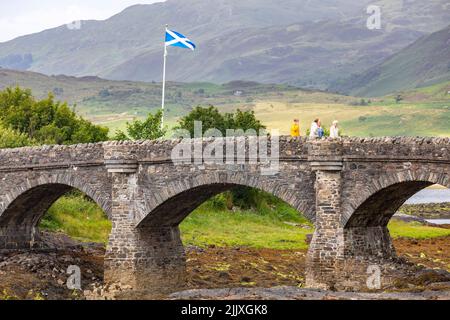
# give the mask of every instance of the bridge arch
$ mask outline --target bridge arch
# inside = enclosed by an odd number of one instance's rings
[[[419,171],[412,171],[400,172],[393,174],[384,174],[377,178],[369,181],[364,189],[357,193],[356,197],[343,208],[343,215],[344,219],[343,224],[344,228],[368,227],[387,226],[390,219],[405,202],[415,194],[423,189],[435,184],[445,186],[450,188],[450,176],[448,172],[443,171],[436,171],[423,170]]]
[[[317,286],[327,288],[333,287],[338,290],[359,290],[366,287],[367,275],[370,266],[375,266],[379,269],[381,277],[380,282],[381,287],[392,285],[397,276],[395,271],[406,266],[399,260],[388,229],[388,224],[391,218],[408,199],[421,190],[431,185],[438,184],[449,187],[450,183],[447,164],[423,163],[414,164],[411,170],[403,170],[404,164],[392,163],[394,164],[380,166],[381,170],[377,172],[372,169],[363,177],[355,175],[347,175],[355,178],[344,182],[341,204],[341,215],[338,228],[334,229],[333,238],[327,239],[326,232],[332,231],[326,227],[324,233],[315,233],[316,240],[309,249],[313,262],[308,270],[310,279],[309,286]],[[330,260],[320,259],[321,255],[325,256],[328,252],[322,247],[324,242],[330,247],[335,244],[335,258]],[[397,170],[386,170],[390,167]],[[324,269],[321,264],[326,265]]]
[[[300,211],[310,220],[315,221],[315,195],[314,184],[315,174],[305,165],[301,166],[288,164],[285,171],[273,176],[263,176],[257,166],[241,167],[232,166],[232,170],[225,170],[225,167],[217,166],[200,170],[189,166],[180,166],[151,164],[141,166],[137,175],[128,177],[126,181],[127,188],[118,188],[114,196],[114,222],[105,259],[105,282],[110,283],[119,283],[125,279],[134,287],[159,292],[172,292],[185,287],[187,274],[186,255],[180,232],[179,224],[199,206],[211,197],[238,186],[245,186],[268,192]],[[134,217],[134,224],[127,224],[122,222],[123,217]],[[128,210],[131,194],[134,199],[132,211]]]
[[[31,242],[38,239],[37,227],[40,221],[52,204],[65,194],[73,190],[78,190],[90,197],[111,219],[111,202],[108,195],[103,191],[97,189],[92,186],[84,179],[79,177],[74,173],[66,173],[41,175],[35,178],[28,178],[19,186],[13,186],[0,197],[0,241],[5,242],[5,247],[18,248],[29,247]]]
[[[143,209],[144,215],[137,223],[137,227],[142,227],[168,225],[175,226],[181,223],[190,213],[207,200],[216,195],[240,186],[254,188],[271,194],[286,202],[298,211],[304,214],[307,219],[313,222],[315,221],[315,191],[312,184],[306,182],[296,185],[284,180],[271,178],[267,176],[261,176],[259,173],[255,174],[240,172],[229,173],[225,172],[217,172],[215,173],[206,173],[182,179],[175,179],[167,183],[164,188],[155,193],[151,193],[147,199],[145,208]]]

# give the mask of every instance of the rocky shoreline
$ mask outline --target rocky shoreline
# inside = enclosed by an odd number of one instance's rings
[[[394,286],[377,293],[336,292],[304,289],[304,273],[306,250],[278,250],[241,248],[221,248],[212,246],[208,248],[187,247],[188,283],[186,291],[178,292],[168,296],[153,296],[142,292],[138,293],[114,286],[103,287],[103,272],[104,246],[97,244],[82,244],[60,234],[45,234],[48,244],[48,249],[35,251],[0,252],[0,299],[57,300],[138,299],[285,299],[316,299],[320,300],[335,299],[450,299],[450,275],[445,266],[449,264],[448,249],[449,238],[423,240],[401,239],[393,241],[398,252],[405,260],[405,270],[412,266],[408,272],[401,271]],[[72,265],[79,266],[81,270],[82,290],[71,290],[67,289],[68,269]]]
[[[432,221],[428,221],[426,220],[430,218],[425,218],[408,214],[400,213],[402,212],[397,212],[393,217],[393,219],[395,219],[406,222],[416,222],[427,226],[443,228],[449,229],[450,228],[450,224],[434,223]],[[434,218],[437,219],[449,219],[447,218]]]
[[[43,233],[43,239],[45,239],[46,249],[21,251],[6,251],[0,252],[0,300],[61,300],[84,299],[82,291],[68,289],[67,284],[69,266],[78,266],[81,270],[81,282],[84,288],[103,283],[103,258],[105,250],[101,244],[89,244],[77,242],[62,234]]]
[[[414,217],[418,219],[423,221],[426,219],[450,219],[450,201],[445,203],[438,203],[416,204],[406,204],[401,207],[398,214],[402,214]]]
[[[368,293],[346,292],[337,292],[309,289],[304,289],[296,287],[276,287],[272,288],[242,288],[220,289],[189,290],[175,293],[170,295],[169,299],[176,300],[450,300],[450,291],[437,291],[429,290],[421,292],[396,292]],[[450,282],[443,284],[450,288]]]
[[[145,293],[131,293],[125,288],[120,289],[116,286],[104,287],[103,282],[103,263],[105,250],[104,245],[93,243],[81,243],[63,234],[43,232],[41,237],[45,244],[45,249],[32,251],[0,252],[0,300],[9,299],[37,299],[60,300],[79,299],[83,300],[108,299],[146,299],[150,298],[165,299],[302,299],[306,300],[353,299],[397,299],[420,300],[427,299],[450,300],[450,249],[449,238],[419,239],[394,239],[394,245],[406,268],[399,268],[398,279],[391,288],[385,288],[383,292],[338,292],[304,289],[305,282],[304,275],[306,250],[289,250],[255,249],[242,247],[230,248],[215,247],[201,248],[190,246],[186,247],[188,274],[186,290],[167,296],[154,297]],[[435,226],[425,220],[432,218],[445,218],[450,209],[450,203],[443,204],[404,206],[393,218],[409,222],[414,221],[422,224]],[[74,265],[80,267],[82,278],[82,290],[71,290],[67,289],[68,267]],[[445,228],[450,226],[438,225]]]

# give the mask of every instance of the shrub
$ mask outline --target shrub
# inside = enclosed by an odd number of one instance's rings
[[[31,139],[25,134],[16,131],[8,128],[4,128],[0,123],[0,148],[14,148],[27,146],[34,145],[36,142]]]
[[[8,128],[25,135],[31,140],[35,140],[37,144],[70,144],[96,142],[108,140],[108,129],[103,127],[97,126],[80,117],[64,103],[55,101],[53,95],[49,94],[47,98],[42,100],[36,100],[32,95],[31,90],[25,90],[18,87],[14,88],[8,88],[0,92],[0,120],[2,121],[4,128]]]

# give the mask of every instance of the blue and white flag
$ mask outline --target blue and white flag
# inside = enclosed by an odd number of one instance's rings
[[[166,30],[166,36],[165,43],[166,47],[169,46],[175,46],[183,48],[187,48],[193,50],[196,48],[196,45],[183,35],[177,32],[167,29]]]

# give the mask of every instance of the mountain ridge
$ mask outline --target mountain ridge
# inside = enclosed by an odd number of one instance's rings
[[[444,29],[420,38],[415,42],[390,57],[381,63],[374,66],[360,74],[354,75],[342,82],[338,82],[331,86],[331,90],[359,96],[380,96],[388,94],[395,91],[406,90],[428,86],[450,80],[450,25]]]
[[[113,80],[161,81],[164,24],[168,23],[175,29],[189,36],[198,46],[199,50],[193,53],[177,50],[170,50],[168,70],[168,79],[175,81],[206,81],[220,83],[236,80],[248,80],[266,83],[288,83],[298,86],[325,89],[332,83],[343,79],[348,74],[363,72],[415,41],[422,36],[438,29],[446,19],[450,19],[450,7],[445,0],[435,0],[424,3],[418,0],[403,1],[399,0],[366,0],[356,3],[350,0],[301,1],[295,0],[249,0],[245,1],[225,0],[171,0],[162,3],[132,6],[104,21],[83,21],[81,30],[69,30],[66,26],[62,26],[0,44],[0,67],[34,71],[46,74],[65,74],[79,76],[94,75]],[[367,15],[365,10],[368,3],[380,5],[383,9],[383,30],[368,30],[365,25]]]

